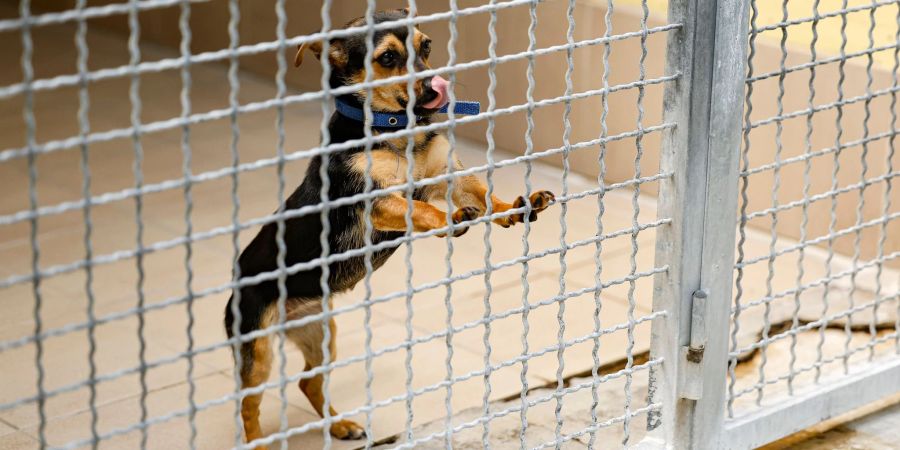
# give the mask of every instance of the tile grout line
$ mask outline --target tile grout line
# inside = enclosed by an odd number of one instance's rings
[[[48,417],[48,424],[60,420],[71,418],[85,413],[90,412],[91,408],[85,407],[80,409],[67,412],[56,416]],[[95,403],[95,408],[99,408],[106,407],[139,397],[142,393],[138,392],[132,395],[128,395],[104,402]],[[147,390],[148,395],[152,393],[161,391],[182,385],[187,385],[186,381],[170,383],[151,389]],[[12,424],[0,417],[0,421],[9,424],[21,432],[27,434],[30,438],[37,439],[28,430],[38,425],[35,423],[30,423],[21,428]],[[214,371],[196,378],[199,380],[216,376],[221,376],[221,372]]]

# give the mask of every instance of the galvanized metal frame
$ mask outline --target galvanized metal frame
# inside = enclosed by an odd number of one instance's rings
[[[724,403],[731,394],[725,391],[725,367],[735,355],[727,349],[733,294],[732,279],[738,180],[764,169],[777,169],[787,162],[776,155],[775,162],[756,169],[739,171],[741,115],[747,105],[742,95],[745,81],[749,84],[761,77],[744,70],[754,53],[747,55],[748,8],[751,1],[686,0],[669,2],[669,22],[683,24],[682,28],[668,35],[667,73],[681,73],[679,80],[666,86],[664,120],[678,125],[664,134],[660,169],[675,175],[660,182],[659,215],[674,218],[670,225],[657,230],[657,265],[669,268],[655,278],[654,311],[667,311],[666,319],[654,321],[651,357],[664,363],[653,367],[651,399],[663,405],[662,410],[649,416],[649,428],[653,430],[638,448],[747,449],[761,446],[900,391],[900,361],[896,357],[872,361],[872,344],[851,351],[870,350],[870,363],[848,367],[843,355],[847,375],[803,388],[794,388],[788,397],[735,418],[725,414]],[[851,277],[867,266],[878,265],[878,292],[874,301],[840,313],[839,317],[897,299],[897,295],[881,291],[881,265],[888,257],[881,248],[875,261],[859,264],[858,233],[863,226],[885,225],[895,217],[885,203],[883,217],[845,230],[812,241],[824,242],[842,234],[857,232],[856,252]],[[747,219],[803,205],[815,198],[825,198],[865,188],[870,183],[885,181],[887,192],[896,173],[890,164],[892,147],[888,154],[888,174],[866,180],[863,162],[862,182],[813,196],[805,189],[803,199],[779,206],[776,197],[772,210],[743,213]],[[896,119],[892,121],[890,133],[868,136],[869,95],[856,99],[866,101],[865,138],[843,144],[839,138],[834,148],[792,159],[807,160],[819,154],[835,153],[846,147],[865,145],[874,139],[893,138]],[[842,52],[839,58],[816,59],[813,40],[811,63],[797,68],[783,68],[766,77],[811,68],[830,62],[842,63],[853,55]],[[773,30],[803,22],[816,21],[827,16],[844,16],[852,10],[844,5],[842,10],[805,20],[788,20],[786,9],[781,23],[750,31]],[[780,153],[781,121],[801,114],[784,115],[781,108],[776,116],[759,122],[747,122],[748,128],[774,122],[778,127],[776,141]],[[871,53],[900,45],[876,47],[872,39],[873,21],[869,31],[868,93],[871,89]],[[844,100],[821,106],[813,105],[814,89],[810,80],[810,105],[807,122],[816,111],[845,104]],[[791,336],[818,324],[798,325],[796,311]],[[786,251],[770,248],[771,255],[753,261],[770,260],[770,283],[772,258]],[[829,273],[825,281],[847,275]],[[798,280],[797,293],[809,287]],[[780,49],[786,55],[784,30]],[[873,2],[868,10],[887,5]],[[877,92],[895,95],[895,88]],[[800,248],[813,244],[802,238]],[[835,317],[823,317],[819,322],[826,323]],[[879,341],[896,336],[896,330]],[[738,261],[739,269],[750,262]]]
[[[763,26],[757,24],[761,9],[754,1],[750,28],[750,54],[748,58],[746,107],[741,173],[741,198],[736,287],[731,322],[733,330],[729,362],[728,406],[722,448],[755,448],[900,391],[900,353],[895,345],[899,324],[895,320],[884,334],[876,331],[880,305],[893,305],[900,300],[899,286],[883,281],[884,265],[900,255],[885,249],[887,231],[899,214],[891,206],[891,180],[900,175],[893,163],[897,125],[897,71],[900,63],[900,6],[895,2],[872,2],[851,7],[846,0],[835,10],[821,13],[819,2],[812,3],[809,17],[789,19],[787,1],[783,1],[780,22]],[[755,74],[757,38],[762,32],[780,33],[780,69],[762,74]],[[809,71],[807,109],[785,113],[785,77],[797,71]],[[789,28],[804,23],[810,23],[809,63],[787,67]],[[744,246],[750,222],[758,217],[770,219],[768,252],[751,258],[745,256]],[[818,26],[826,17],[840,20],[840,47],[837,56],[824,58],[817,55]],[[754,82],[777,77],[776,114],[761,119],[754,109]],[[782,158],[784,125],[791,119],[805,119],[806,130],[804,152],[798,156]],[[779,197],[783,166],[803,162],[803,190],[800,198],[786,203]],[[771,207],[750,212],[748,188],[757,173],[772,172]],[[749,151],[768,145],[751,136],[753,128],[774,125],[774,161],[751,168]],[[779,214],[794,209],[800,209],[799,243],[777,249]],[[834,146],[818,150],[813,146],[814,114],[834,109]],[[762,335],[751,344],[738,344],[737,334],[743,320],[742,311],[757,307],[763,308]],[[828,64],[837,66],[836,101],[817,104],[816,76],[819,66]],[[795,285],[784,291],[774,292],[775,260],[794,251],[797,256]],[[767,262],[766,296],[748,300],[742,278],[746,267]],[[759,352],[758,381],[737,391],[735,368],[739,357],[749,351]],[[828,232],[814,237],[807,237],[811,203],[830,200]],[[825,157],[832,163],[831,186],[826,192],[811,193],[811,163]],[[844,92],[850,79],[849,59],[866,57],[864,95],[850,96]],[[848,15],[854,12],[868,15],[867,43],[857,32],[855,45],[865,45],[862,51],[849,52]],[[823,262],[825,275],[809,283],[804,250],[820,244],[828,254]],[[837,229],[838,195],[857,194],[854,226]],[[873,67],[875,52],[893,52],[893,77],[876,88]],[[801,325],[801,295],[813,288],[823,289],[819,314]],[[814,363],[798,364],[798,338],[801,332],[818,332]],[[772,335],[772,304],[793,300],[788,329]],[[789,368],[767,368],[769,347],[789,337]],[[875,37],[876,15],[879,8],[888,23],[895,21],[894,44],[876,45]],[[852,316],[872,310],[868,321],[869,342],[852,346]],[[875,256],[868,260],[861,260],[861,233],[867,228],[881,228]],[[854,236],[848,269],[840,270],[834,266],[837,238]],[[873,217],[865,217],[867,187],[883,184],[882,206]],[[828,326],[843,330],[842,350],[826,358],[823,350]],[[884,149],[886,161],[882,174],[869,175],[871,154],[880,140],[888,140]],[[846,184],[838,177],[854,171],[852,167],[842,167],[842,154],[860,162],[859,182]],[[872,298],[862,301],[855,297],[861,289],[858,276],[867,269],[876,286],[869,289]],[[888,124],[878,131],[869,120],[885,110],[891,114]],[[849,121],[862,124],[861,136],[849,140],[845,127]],[[735,412],[735,399],[754,393],[755,403]],[[786,395],[772,398],[766,391],[769,385],[786,384]],[[862,102],[863,114],[846,114],[845,107]],[[833,288],[842,278],[850,284],[845,294]],[[878,96],[890,95],[890,107],[874,103]],[[807,371],[815,378],[808,383],[798,382],[799,376]],[[867,353],[867,361],[850,362],[851,355]],[[847,305],[834,302],[843,295]],[[835,372],[822,370],[830,365]],[[763,177],[765,187],[771,181]]]
[[[657,231],[656,264],[667,266],[669,270],[656,276],[654,287],[654,311],[667,310],[666,319],[653,322],[651,357],[663,359],[663,364],[656,366],[650,392],[663,405],[662,416],[651,416],[649,426],[654,432],[642,445],[695,449],[718,449],[722,429],[728,328],[732,291],[732,268],[736,220],[738,160],[739,156],[748,0],[678,0],[669,2],[669,22],[683,24],[682,28],[669,35],[666,73],[682,73],[681,79],[667,85],[664,101],[665,120],[679,124],[664,134],[660,165],[662,171],[671,171],[674,176],[660,182],[659,216],[674,218],[672,224]]]
[[[729,437],[721,442],[721,449],[747,449],[759,447],[824,421],[838,416],[884,398],[885,393],[900,392],[900,357],[889,361],[857,367],[855,373],[831,383],[818,385],[783,402],[774,407],[761,409],[753,413],[725,421],[724,432]]]

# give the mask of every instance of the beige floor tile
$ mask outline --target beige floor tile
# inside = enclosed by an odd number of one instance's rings
[[[188,319],[186,303],[148,312],[145,314],[146,326],[146,336],[158,342],[174,353],[188,351],[188,335],[187,331]],[[226,340],[226,336],[223,321],[227,301],[230,294],[226,293],[195,300],[193,304],[194,323],[191,334],[194,348],[207,348],[214,347]],[[234,366],[231,347],[226,345],[196,355],[195,359],[200,363],[218,370],[231,370]],[[362,308],[337,314],[336,318],[340,340],[364,330],[365,312]],[[374,312],[370,320],[370,327],[384,325],[386,318]],[[346,306],[347,302],[339,298],[334,301],[334,308]],[[293,344],[287,343],[286,350],[295,350]]]
[[[10,190],[0,197],[0,213],[7,215],[30,209],[29,179],[28,168],[25,160],[13,160],[0,164],[0,175],[6,184],[20,188]],[[38,180],[35,189],[38,205],[53,205],[72,197],[71,194],[45,181],[39,168]],[[23,221],[10,225],[6,225],[0,228],[0,248],[27,242],[30,237],[31,225],[30,221]],[[39,232],[45,232],[53,231],[62,227],[47,220],[40,220],[39,225]]]
[[[751,301],[767,295],[768,287],[765,281],[769,274],[769,259],[764,257],[770,254],[771,236],[767,233],[748,229],[746,233],[746,241],[743,246],[744,260],[765,258],[758,262],[744,267],[745,277],[750,280],[763,280],[763,283],[749,282],[741,285],[743,292],[742,296],[744,301]],[[775,293],[795,287],[799,276],[798,262],[800,251],[794,250],[774,258],[773,263],[771,289]],[[808,247],[804,249],[802,284],[818,282],[825,277],[829,266],[827,250],[819,247]],[[873,291],[877,290],[876,283],[877,267],[859,269],[853,281],[858,289]],[[843,273],[848,273],[854,270],[852,258],[840,255],[834,255],[830,263],[832,276]],[[900,286],[900,273],[884,266],[881,276],[882,291]],[[776,253],[795,247],[798,242],[780,236],[773,247]],[[849,287],[851,283],[849,274],[834,280],[834,284]],[[859,261],[857,265],[863,265],[866,261]],[[812,236],[807,239],[817,238]]]
[[[227,339],[223,323],[227,294],[198,299],[192,302],[190,308],[194,321],[189,325],[188,303],[183,303],[149,311],[144,314],[145,326],[145,336],[165,349],[166,356],[176,355],[194,349],[204,349],[193,356],[194,362],[214,370],[230,370],[233,366],[231,346],[220,344]]]
[[[740,298],[742,302],[751,302],[769,294],[769,284],[771,284],[771,293],[776,293],[793,288],[797,285],[798,268],[797,264],[799,252],[795,251],[779,256],[774,260],[771,274],[772,278],[771,283],[766,280],[770,276],[768,259],[747,266],[735,273],[735,283],[738,283],[737,276],[743,272],[740,287],[742,292]],[[770,251],[770,237],[763,233],[751,232],[747,234],[747,242],[743,245],[744,259],[754,259],[768,255]],[[825,277],[827,267],[823,258],[816,252],[806,252],[803,265],[804,275],[802,283],[807,283]],[[780,240],[775,247],[776,252],[793,244],[785,240]],[[848,268],[836,261],[832,269],[832,273],[838,273]]]
[[[530,310],[528,316],[529,374],[544,381],[555,380],[558,366],[557,356],[558,338],[558,303],[552,300],[560,294],[558,280],[550,277],[531,279],[529,290],[529,304],[546,303]],[[571,296],[564,301],[565,341],[583,341],[566,346],[564,353],[564,376],[580,373],[590,369],[592,364],[593,339],[585,338],[594,332],[595,301],[592,292],[574,295],[582,287],[568,285],[565,294]],[[492,320],[490,340],[492,360],[496,365],[522,356],[521,338],[523,329],[521,308],[523,291],[520,285],[493,291],[491,298],[492,315],[506,316]],[[606,295],[602,298],[601,329],[620,327],[624,328],[601,336],[599,357],[601,365],[620,360],[628,341],[627,332],[623,325],[628,323],[627,304],[620,299]],[[455,327],[468,327],[464,331],[454,334],[453,343],[484,356],[484,325],[470,325],[483,319],[484,310],[481,298],[474,299],[461,296],[454,298],[453,322]],[[425,334],[446,330],[446,308],[441,297],[417,305],[420,309],[414,317],[413,323]],[[650,322],[636,325],[634,354],[648,350]],[[639,309],[634,313],[637,319],[647,314],[647,310]],[[515,363],[514,368],[520,369],[521,365]]]
[[[41,315],[45,330],[53,329],[87,320],[88,297],[86,287],[87,279],[84,270],[43,278],[40,289],[42,301]],[[132,258],[116,262],[93,267],[91,288],[94,298],[94,316],[100,318],[129,311],[138,306],[137,282],[138,278],[136,262]],[[152,305],[174,298],[183,298],[186,294],[186,271],[184,267],[184,251],[179,248],[145,255],[143,262],[144,278],[142,286],[145,304]],[[227,259],[202,248],[195,248],[192,259],[193,277],[192,287],[196,292],[229,282],[230,265]],[[33,314],[34,296],[29,282],[7,289],[9,314],[4,319],[31,330],[34,325]],[[221,317],[220,311],[214,315]],[[9,334],[4,330],[3,335]]]
[[[16,339],[34,332],[34,300],[33,287],[31,283],[26,283],[13,286],[0,291],[0,303],[4,312],[0,318],[0,338],[4,341]],[[61,303],[56,309],[65,314],[75,313],[75,308],[65,309],[66,303]]]
[[[373,429],[376,440],[402,432],[407,416],[404,395],[407,376],[405,365],[407,351],[401,345],[406,339],[406,331],[403,325],[397,322],[380,324],[372,328],[372,349],[375,355],[372,364],[373,383],[372,388],[373,402],[381,405],[372,412]],[[444,341],[437,339],[412,346],[412,390],[427,390],[412,399],[413,424],[418,424],[433,420],[444,415],[447,390],[441,384],[447,377],[446,363],[447,353]],[[483,375],[471,375],[483,368],[483,361],[479,356],[461,347],[454,347],[452,362],[453,378],[466,378],[453,383],[451,407],[456,411],[480,404],[484,393]],[[332,400],[339,411],[350,411],[365,403],[365,363],[361,361],[334,370],[330,383]],[[504,369],[491,373],[492,393],[491,398],[500,398],[519,391],[518,372]],[[355,333],[349,336],[339,335],[337,348],[341,359],[352,358],[365,355],[365,333]],[[287,354],[287,375],[299,373],[303,367],[301,354],[292,348]],[[294,386],[289,386],[287,393],[290,402],[307,409],[311,408],[303,395]],[[361,423],[365,422],[365,414],[360,413],[352,417]],[[276,358],[276,371],[279,363]]]
[[[423,296],[436,295],[443,295],[447,283],[443,281],[447,273],[445,258],[447,251],[447,243],[445,239],[432,237],[414,241],[412,248],[411,262],[412,272],[410,282],[413,289],[422,291],[413,295],[413,301]],[[405,317],[408,270],[406,262],[408,248],[404,244],[394,254],[383,267],[372,274],[370,281],[372,291],[371,298],[380,301],[372,308],[377,312],[397,318]],[[473,271],[483,270],[484,265],[480,255],[469,248],[472,243],[461,244],[461,240],[477,241],[477,235],[471,237],[467,234],[453,240],[454,250],[451,260],[452,274],[463,278],[450,283],[451,288],[458,292],[470,290],[483,285],[483,275],[474,275]],[[340,296],[351,302],[359,302],[365,298],[365,284],[361,281],[351,292]],[[511,267],[503,272],[511,272],[519,268]]]
[[[850,308],[852,301],[854,305],[871,304],[875,299],[877,266],[861,270],[853,280],[848,276],[836,278],[826,287],[823,282],[828,275],[829,264],[826,250],[815,248],[807,248],[802,265],[803,275],[801,279],[798,266],[799,252],[790,252],[775,258],[770,267],[768,259],[746,266],[735,273],[735,293],[742,307],[739,317],[738,346],[742,348],[759,340],[760,333],[766,323],[779,324],[792,321],[797,303],[794,292],[799,280],[806,287],[799,295],[799,317],[801,321],[816,321],[827,315],[835,315]],[[770,254],[770,237],[766,234],[752,231],[747,233],[747,240],[743,247],[747,260]],[[900,287],[900,283],[897,272],[884,267],[881,275],[882,287],[880,298]],[[832,276],[854,270],[850,258],[835,256],[830,264]],[[852,315],[851,322],[855,324],[867,324],[873,320],[871,307]],[[881,308],[875,323],[893,323],[897,313],[890,308]],[[797,244],[787,239],[779,239],[775,247],[776,252]],[[840,318],[834,322],[842,325],[844,319]],[[769,296],[778,297],[763,302]]]
[[[447,286],[442,285],[414,293],[410,298],[415,336],[423,339],[427,338],[430,342],[445,343],[447,309],[445,302],[447,295]],[[381,298],[390,297],[390,299],[373,306],[373,312],[403,328],[410,314],[405,293],[405,281],[396,280],[392,285],[383,280],[391,273],[402,273],[406,267],[399,263],[399,267],[392,270],[386,267],[373,277],[373,288],[383,294]],[[452,315],[454,327],[464,326],[481,318],[484,294],[484,279],[482,274],[451,283],[451,306],[462,313]],[[453,335],[453,346],[478,354],[479,368],[483,369],[483,352],[481,344],[482,326],[472,325],[465,330]],[[516,393],[520,388],[517,374],[510,379],[503,378],[503,386],[493,388],[497,392]],[[503,283],[491,282],[495,292],[521,285],[514,275],[505,274],[511,280]],[[424,283],[439,281],[444,275],[439,271],[431,277],[422,277],[417,265],[414,274],[428,280]],[[518,366],[504,368],[495,372],[500,373],[519,374]],[[518,266],[500,269],[501,272],[519,272]],[[463,264],[467,262],[472,263],[471,258],[462,257],[453,259],[461,259]],[[529,376],[530,382],[542,383],[542,380]],[[529,279],[536,279],[540,274],[530,275]],[[380,274],[382,282],[374,281]],[[358,286],[350,295],[361,290]],[[361,292],[357,299],[364,297]],[[428,252],[416,252],[421,255]],[[376,294],[372,298],[380,298]]]
[[[11,433],[0,435],[0,449],[5,450],[27,450],[40,448],[38,440],[37,440],[23,432],[16,431]]]
[[[848,344],[844,330],[826,329],[823,340],[817,329],[797,334],[796,345],[790,338],[780,339],[771,343],[764,352],[758,352],[748,363],[740,365],[736,371],[737,379],[733,388],[735,394],[741,394],[734,401],[735,417],[757,409],[756,402],[761,373],[766,383],[764,389],[763,406],[776,404],[784,401],[788,395],[787,376],[793,368],[795,375],[793,382],[795,395],[802,395],[803,391],[839,380],[845,376],[842,361],[848,345],[851,350],[863,348],[850,355],[848,360],[851,373],[866,370],[870,351],[864,347],[872,341],[867,333],[852,333]],[[891,357],[894,353],[894,343],[891,338],[874,346],[875,360]],[[816,372],[813,368],[819,360],[818,348],[821,342],[822,349],[822,363],[819,383],[815,382]],[[889,330],[884,330],[879,336],[888,335]],[[790,349],[795,344],[795,350]]]
[[[45,413],[48,418],[69,415],[89,408],[90,390],[85,382],[90,374],[89,343],[88,330],[81,330],[43,340],[41,364],[44,371],[44,391],[54,391],[73,384],[86,384],[73,390],[52,395],[46,400]],[[140,376],[138,372],[140,365],[140,343],[137,331],[137,318],[103,324],[94,327],[96,373],[98,377],[106,377],[121,371],[131,372],[113,379],[99,382],[96,386],[96,405],[103,405],[128,396],[138,395],[141,391]],[[35,395],[37,391],[36,347],[32,344],[0,353],[3,366],[8,368],[4,383],[0,392],[0,401],[6,403]],[[148,318],[145,336],[145,361],[155,366],[146,370],[146,383],[149,389],[155,389],[183,381],[188,371],[186,359],[178,359],[162,364],[153,363],[172,358],[176,352],[154,340],[150,333],[153,318]],[[36,403],[31,402],[1,413],[0,418],[21,428],[36,423],[38,419]],[[202,364],[195,364],[194,374],[199,377],[214,370]]]
[[[606,253],[605,247],[603,252],[605,256],[601,256],[602,269],[600,280],[603,284],[618,283],[607,287],[603,291],[614,297],[623,300],[627,305],[631,283],[623,280],[631,275],[631,234],[616,238],[622,240],[629,246],[625,251]],[[652,272],[656,267],[655,262],[655,234],[651,229],[638,233],[638,250],[635,260],[636,274]],[[596,262],[592,259],[571,262],[567,274],[567,279],[588,285],[596,285]],[[634,284],[634,291],[632,297],[636,305],[646,311],[652,310],[653,287],[653,274],[638,277]]]
[[[37,243],[40,251],[40,264],[42,268],[74,262],[86,258],[86,249],[84,243],[85,230],[83,213],[79,211],[71,211],[58,215],[48,216],[39,220]],[[105,205],[92,208],[91,220],[92,224],[91,242],[94,256],[105,255],[117,251],[134,249],[136,238],[136,226],[133,214],[110,205]],[[0,251],[4,262],[0,269],[7,275],[27,273],[31,271],[31,255],[32,251],[29,236],[27,232],[18,239],[9,241]],[[150,242],[165,235],[158,228],[148,225],[145,229],[145,242]]]
[[[195,380],[194,402],[200,409],[196,414],[195,421],[197,434],[195,442],[198,448],[213,449],[231,447],[234,442],[234,401],[228,400],[221,402],[217,401],[233,394],[234,385],[232,378],[218,374],[211,374]],[[189,409],[189,387],[185,382],[177,385],[151,392],[146,401],[148,417],[152,420],[174,413],[185,412]],[[147,448],[179,448],[187,446],[191,436],[190,421],[186,415],[149,426]],[[98,409],[98,433],[105,434],[140,422],[140,398],[128,398]],[[47,440],[52,445],[60,445],[73,440],[90,439],[90,413],[83,413],[51,421],[47,428]],[[261,421],[264,432],[276,432],[278,428],[280,404],[271,400],[263,403]],[[137,430],[102,441],[100,448],[134,448],[140,443],[141,433]],[[288,404],[287,411],[288,420],[291,425],[312,420],[311,414]],[[317,435],[311,433],[309,440],[315,443]]]
[[[623,376],[610,379],[598,385],[596,391],[599,401],[593,410],[599,422],[619,420],[597,430],[594,446],[604,448],[619,446],[623,441],[625,427],[620,418],[625,414],[626,392],[631,395],[631,411],[646,406],[647,388],[647,371],[643,370],[634,373],[630,380]],[[532,448],[545,444],[552,445],[556,441],[557,407],[556,386],[531,390],[527,395],[528,406],[525,412],[526,426],[524,430],[525,448]],[[591,378],[572,378],[562,399],[559,413],[562,423],[560,431],[564,436],[586,431],[592,424],[591,420],[593,401]],[[521,399],[515,398],[491,404],[491,413],[501,416],[491,420],[487,427],[489,432],[487,437],[491,448],[508,449],[521,448],[520,439],[522,434]],[[452,438],[453,448],[483,448],[484,426],[480,424],[455,432]],[[446,427],[442,419],[415,429],[417,435],[435,435],[434,439],[420,445],[415,448],[434,449],[446,447],[444,431]],[[470,408],[453,417],[454,428],[481,420],[484,414],[481,408]],[[632,418],[628,426],[630,443],[639,442],[645,433],[646,423],[644,414]],[[586,448],[591,439],[587,433],[561,444],[563,448]],[[390,446],[375,447],[381,450]]]

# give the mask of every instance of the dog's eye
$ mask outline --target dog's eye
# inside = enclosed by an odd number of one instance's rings
[[[398,58],[398,54],[394,51],[390,50],[381,54],[378,58],[379,64],[385,67],[390,67],[394,66]]]
[[[423,59],[427,59],[429,57],[431,50],[431,42],[430,40],[428,41],[422,41],[419,53]]]

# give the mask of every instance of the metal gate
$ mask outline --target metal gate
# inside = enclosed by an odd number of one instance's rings
[[[815,0],[804,6],[748,0],[640,0],[631,23],[616,16],[616,2],[519,0],[407,2],[405,16],[375,24],[376,0],[358,6],[362,20],[339,28],[331,16],[346,5],[327,0],[314,10],[322,28],[289,38],[290,3],[276,0],[271,12],[275,39],[243,43],[244,24],[260,19],[237,0],[133,0],[93,6],[81,0],[59,11],[33,11],[32,1],[20,0],[15,17],[0,18],[0,31],[18,38],[22,76],[0,88],[0,100],[21,115],[23,141],[0,150],[0,162],[23,196],[0,214],[0,232],[12,235],[5,248],[22,249],[27,265],[0,267],[4,320],[0,360],[22,384],[0,391],[0,439],[14,448],[202,448],[207,447],[450,448],[468,432],[477,446],[625,448],[754,448],[900,391],[900,281],[897,177],[898,77],[900,66],[900,5],[896,0],[825,7]],[[415,28],[447,25],[446,65],[422,68],[406,57],[401,75],[375,78],[376,33],[404,29],[406,55],[416,55]],[[443,225],[414,230],[413,207],[406,207],[397,237],[374,240],[373,209],[387,195],[412,206],[424,189],[447,184]],[[227,260],[228,271],[259,226],[274,227],[275,269],[256,274],[207,275],[204,266]],[[127,36],[127,62],[92,70],[89,22],[122,17]],[[45,72],[35,62],[46,44],[42,29],[71,25],[76,74]],[[364,75],[339,87],[331,84],[331,39],[362,37]],[[319,42],[322,75],[307,92],[291,93],[287,81],[289,51]],[[416,118],[414,81],[448,76],[448,115],[424,124]],[[48,106],[39,99],[69,89],[77,93],[76,129],[48,138],[40,134]],[[261,100],[241,102],[244,58],[274,53],[274,89]],[[141,13],[175,10],[178,49],[143,51]],[[416,134],[442,132],[449,142],[445,170],[416,178],[413,163]],[[114,105],[91,103],[92,88],[117,79],[127,83],[127,110],[120,125],[99,128],[92,116]],[[277,294],[268,324],[243,331],[242,288],[273,282]],[[364,157],[365,187],[356,194],[333,198],[331,164],[355,149]],[[227,21],[227,42],[210,51],[193,52],[198,8],[218,5]],[[329,124],[338,96],[360,91],[362,137],[348,140],[331,134]],[[486,179],[485,209],[479,217],[457,220],[453,186],[474,174]],[[46,184],[66,186],[38,168],[77,151],[76,197],[41,198]],[[317,255],[288,262],[287,222],[304,217],[316,218]],[[407,105],[390,118],[401,125],[387,130],[375,124],[374,89],[406,82]],[[317,200],[296,209],[285,206],[298,163],[319,163]],[[352,207],[362,216],[363,239],[352,248],[333,252],[333,212]],[[455,112],[461,76],[485,70],[485,111],[467,116]],[[257,113],[273,113],[272,154],[244,153],[240,142],[254,139],[254,129],[241,122]],[[159,181],[147,161],[157,149],[153,136],[171,132],[179,171]],[[297,316],[287,279],[310,271],[321,291],[307,315]],[[177,85],[178,110],[149,118],[162,91],[148,93],[141,83],[161,72]],[[272,371],[248,384],[242,345],[265,341],[271,347]],[[197,66],[222,63],[224,108],[197,106],[194,94],[212,88]],[[395,142],[399,183],[382,187],[373,177],[373,151]],[[262,196],[281,206],[271,214],[240,201],[246,178],[261,174],[275,186]],[[356,258],[366,272],[351,294],[337,293],[329,278],[337,264]],[[292,108],[306,105],[303,118],[323,140],[291,147]],[[222,307],[233,290],[228,336],[208,333],[207,305]],[[299,329],[316,335],[321,360],[315,365],[286,344]],[[505,13],[516,19],[524,48],[505,52],[497,20]],[[517,96],[504,91],[497,73],[515,63],[526,82]],[[226,159],[203,151],[204,127],[219,123]],[[466,139],[483,141],[484,163],[455,166]],[[358,348],[346,351],[332,320],[358,321]],[[554,183],[555,203],[530,224],[540,183]],[[226,193],[226,216],[205,220],[196,213],[215,199],[211,189]],[[460,45],[484,17],[486,58]],[[78,243],[78,254],[62,259],[46,241],[53,232]],[[121,168],[97,160],[107,142],[134,158]],[[320,379],[319,415],[294,391]],[[245,405],[265,399],[262,432],[250,429]],[[97,167],[128,172],[128,187],[108,187]],[[126,273],[134,278],[120,300],[107,300],[107,291]],[[179,289],[173,291],[172,268],[151,264],[158,255],[176,255]],[[543,24],[565,30],[554,45],[538,45]],[[510,130],[522,132],[522,154],[502,153]],[[398,248],[394,265],[376,271],[380,251]],[[62,357],[83,333],[87,342],[83,358]],[[332,428],[350,418],[364,434],[344,436]],[[443,237],[466,227],[482,236],[475,242]],[[491,193],[523,197],[500,209]],[[179,330],[153,325],[155,314],[164,314]],[[522,224],[509,230],[495,225],[518,214]],[[787,344],[787,367],[769,357]],[[663,60],[661,40],[666,39],[665,69],[655,73],[653,62]],[[656,217],[648,217],[647,199],[656,194]],[[840,45],[834,48],[820,44],[838,31]],[[177,225],[157,225],[174,208]],[[476,137],[464,127],[481,122],[486,128]],[[115,347],[125,336],[137,338],[134,346]],[[501,121],[508,116],[522,120],[519,129]],[[157,399],[174,397],[177,404],[159,407]],[[521,183],[521,192],[506,189],[511,179]],[[590,51],[588,71],[577,55]],[[501,170],[520,171],[498,183]],[[125,222],[135,227],[118,241]],[[654,243],[655,262],[643,257]],[[76,232],[59,231],[58,219]],[[549,159],[556,169],[536,169]]]
[[[900,391],[900,359],[898,353],[896,246],[888,241],[897,231],[897,204],[891,181],[898,175],[896,154],[898,62],[900,7],[895,1],[830,4],[749,1],[670,2],[670,18],[685,24],[669,43],[669,72],[681,71],[680,82],[668,87],[666,113],[679,126],[669,136],[664,150],[675,176],[664,183],[659,206],[676,218],[657,243],[657,261],[670,269],[657,277],[655,306],[668,311],[667,320],[655,323],[653,353],[665,359],[655,378],[665,406],[661,421],[649,425],[664,429],[644,443],[687,448],[753,448],[776,440]],[[767,367],[767,357],[775,344],[790,345],[787,367]],[[751,360],[758,366],[749,382],[740,382],[736,367]],[[838,47],[822,46],[827,37],[840,37]],[[872,67],[877,57],[884,61],[881,77]],[[753,239],[765,243],[766,251],[753,250]],[[865,338],[855,339],[850,332],[865,329]],[[848,22],[856,24],[855,34],[848,38]],[[763,42],[766,35],[777,44]]]

